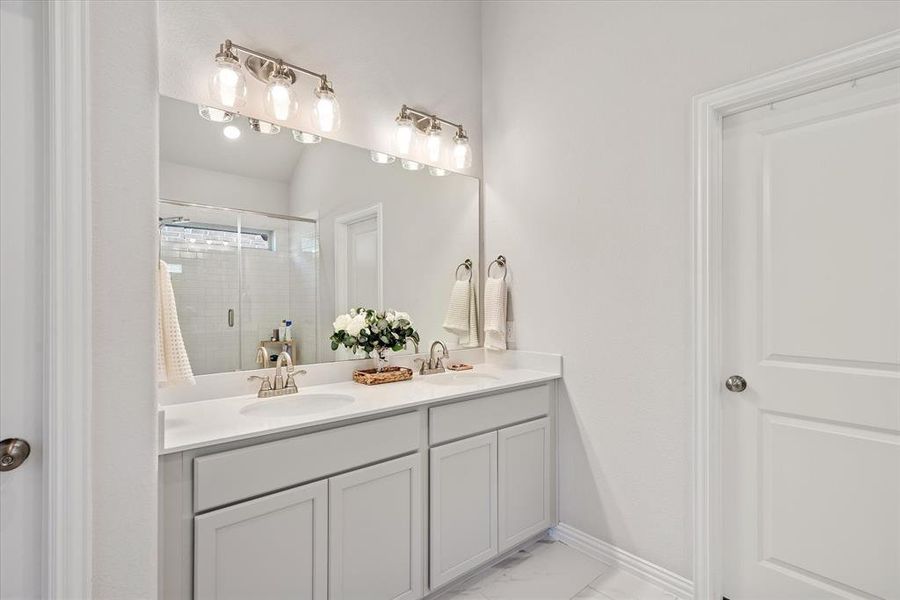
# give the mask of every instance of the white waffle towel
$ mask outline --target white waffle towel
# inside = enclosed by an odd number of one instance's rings
[[[485,284],[484,299],[484,305],[485,315],[484,319],[485,333],[485,348],[496,350],[507,350],[506,332],[507,310],[507,288],[505,279],[488,277]]]
[[[167,265],[164,261],[159,261],[158,276],[158,292],[157,315],[158,319],[157,336],[157,377],[159,385],[172,385],[185,382],[195,384],[194,377],[182,336],[178,318],[174,293]]]
[[[443,325],[444,329],[452,334],[457,335],[459,339],[459,345],[465,347],[478,347],[477,309],[475,288],[470,280],[456,280],[451,291],[448,308]]]

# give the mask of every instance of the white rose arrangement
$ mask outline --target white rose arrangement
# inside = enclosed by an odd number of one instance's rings
[[[410,315],[403,312],[390,310],[383,312],[360,307],[351,309],[349,313],[338,315],[333,324],[334,332],[330,338],[332,350],[336,350],[342,345],[355,353],[364,352],[368,357],[374,351],[382,361],[387,350],[399,351],[404,349],[409,339],[419,342],[419,335],[412,326]]]

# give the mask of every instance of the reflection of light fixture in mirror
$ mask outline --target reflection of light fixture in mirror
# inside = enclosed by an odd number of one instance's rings
[[[439,161],[441,157],[442,143],[441,135],[442,129],[440,124],[436,119],[436,117],[432,117],[425,131],[426,141],[426,154],[427,158],[430,162],[435,163]]]
[[[267,114],[276,121],[288,121],[295,117],[300,109],[298,100],[292,86],[300,74],[316,78],[320,81],[315,93],[317,98],[314,107],[315,123],[324,132],[338,131],[340,124],[340,109],[331,84],[325,74],[321,74],[249,48],[238,45],[226,40],[216,55],[217,68],[210,79],[210,94],[217,104],[229,108],[244,105],[246,98],[246,84],[237,53],[245,54],[244,65],[251,74],[266,85],[265,106]]]
[[[229,108],[236,108],[244,105],[247,91],[246,82],[239,60],[229,40],[224,44],[220,45],[219,52],[215,55],[216,69],[211,75],[209,81],[209,91],[214,103]]]
[[[224,123],[231,122],[236,114],[225,110],[203,105],[198,105],[198,111],[201,117],[212,122]]]
[[[318,87],[315,92],[316,99],[314,106],[314,113],[315,119],[320,130],[326,133],[336,131],[340,128],[340,107],[332,89],[325,76],[323,76]]]
[[[415,130],[415,126],[413,120],[406,112],[404,107],[396,119],[396,125],[394,133],[394,153],[400,156],[406,156],[411,153]]]
[[[258,133],[269,135],[273,135],[279,133],[281,129],[279,125],[258,119],[252,118],[248,118],[251,130]]]
[[[440,177],[448,175],[450,172],[447,170],[439,167],[429,166],[428,170],[430,175]]]
[[[266,113],[277,121],[286,121],[294,117],[299,112],[299,104],[292,86],[294,79],[293,73],[279,60],[270,76],[266,87],[265,102]]]
[[[457,131],[454,137],[454,142],[452,152],[452,167],[459,169],[466,169],[471,167],[472,161],[472,153],[465,130],[460,126]]]
[[[292,130],[292,134],[295,141],[304,144],[315,144],[321,142],[322,138],[318,135],[298,130]]]
[[[241,136],[241,132],[240,128],[234,125],[226,125],[223,129],[223,134],[227,139],[232,140],[236,140]]]
[[[377,164],[391,164],[396,161],[396,157],[386,153],[373,150],[370,153],[370,157],[373,162]]]
[[[412,171],[417,171],[423,169],[424,165],[418,162],[406,159],[401,159],[401,164],[402,168]]]

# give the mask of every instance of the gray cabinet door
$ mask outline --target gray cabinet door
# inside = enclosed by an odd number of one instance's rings
[[[549,419],[544,418],[502,429],[498,432],[499,510],[499,537],[500,553],[551,527],[551,484]]]
[[[448,582],[498,554],[497,503],[497,432],[490,432],[430,449],[430,583],[432,590]]]
[[[423,553],[423,508],[421,472],[421,455],[415,454],[333,477],[329,481],[329,600],[414,600],[422,597],[424,588]]]
[[[255,598],[303,600],[326,600],[327,556],[327,482],[322,481],[244,502],[195,517],[195,598],[199,600],[214,599],[218,600]]]

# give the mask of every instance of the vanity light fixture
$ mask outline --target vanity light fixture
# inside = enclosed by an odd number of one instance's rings
[[[322,137],[321,136],[311,133],[298,130],[292,130],[292,134],[295,141],[304,144],[316,144],[322,141]]]
[[[425,156],[430,163],[436,163],[441,162],[443,151],[442,124],[456,129],[453,139],[453,144],[449,153],[450,167],[457,169],[466,169],[471,167],[472,161],[472,153],[468,138],[463,125],[403,104],[398,116],[395,120],[396,126],[394,133],[394,149],[396,154],[400,156],[409,156],[413,149],[414,133],[418,131],[425,135]]]
[[[450,172],[447,170],[439,167],[429,166],[428,168],[429,174],[433,176],[442,177],[448,175]]]
[[[316,99],[313,110],[315,123],[321,131],[328,133],[337,131],[340,126],[340,108],[327,75],[315,72],[252,49],[235,44],[226,39],[215,56],[216,68],[209,81],[210,94],[215,103],[230,109],[245,105],[247,92],[246,83],[238,53],[246,55],[244,65],[251,74],[266,85],[264,104],[268,115],[277,121],[289,121],[298,114],[300,107],[293,85],[296,81],[298,73],[319,79],[319,83],[315,90]]]
[[[281,129],[279,125],[258,119],[254,118],[248,118],[251,130],[255,132],[270,135],[274,135],[279,133]]]
[[[201,117],[211,122],[226,123],[231,122],[236,114],[225,110],[203,105],[198,105],[198,111]]]
[[[223,134],[227,139],[232,140],[236,140],[241,136],[241,132],[240,128],[234,125],[226,125],[223,129]]]
[[[401,164],[402,168],[411,171],[417,171],[423,169],[425,165],[421,163],[407,159],[401,159]]]
[[[386,153],[373,150],[370,153],[370,157],[373,162],[377,164],[381,164],[385,165],[394,163],[396,161],[396,157]]]

